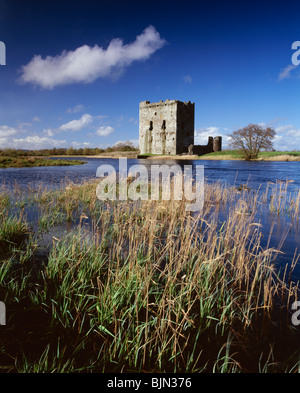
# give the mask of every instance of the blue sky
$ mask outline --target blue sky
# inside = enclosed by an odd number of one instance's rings
[[[128,139],[138,144],[138,130],[139,102],[146,100],[153,102],[169,99],[195,102],[195,134],[197,143],[205,144],[208,136],[222,135],[226,148],[229,133],[252,122],[272,126],[277,132],[275,148],[279,150],[300,150],[300,66],[292,65],[292,43],[300,40],[300,1],[294,1],[184,1],[147,1],[35,0],[0,0],[0,40],[6,45],[6,65],[0,66],[0,147],[35,149],[58,147],[106,147]]]

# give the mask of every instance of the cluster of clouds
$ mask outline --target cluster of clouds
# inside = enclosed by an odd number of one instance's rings
[[[112,126],[108,125],[92,126],[93,121],[96,119],[102,119],[107,116],[93,116],[87,113],[82,115],[79,119],[75,119],[63,124],[55,129],[47,129],[43,132],[50,137],[52,137],[56,134],[63,132],[77,132],[86,129],[90,130],[90,135],[94,134],[98,136],[107,136],[113,133],[116,130]]]
[[[101,125],[101,120],[107,117],[105,116],[93,116],[87,113],[85,113],[80,117],[65,123],[56,128],[51,128],[45,129],[37,135],[32,135],[29,130],[32,123],[24,123],[20,124],[16,127],[12,127],[5,125],[0,126],[0,144],[1,148],[30,149],[41,149],[57,147],[66,147],[70,146],[77,147],[87,146],[91,144],[88,142],[79,143],[76,141],[68,142],[70,135],[83,131],[85,136],[93,137],[96,136],[105,137],[111,134],[115,131],[114,127],[107,125]],[[40,121],[39,117],[34,117],[32,121]],[[64,138],[58,138],[57,134],[62,134]],[[66,111],[70,113],[76,113],[73,111]]]
[[[125,123],[138,125],[138,119],[122,115],[115,119],[115,127],[111,126],[112,119],[108,119],[107,115],[92,115],[88,113],[81,114],[77,113],[85,111],[85,105],[79,104],[73,107],[69,107],[65,112],[68,114],[78,114],[75,119],[62,123],[56,128],[45,128],[38,132],[34,132],[34,125],[38,123],[38,127],[42,119],[35,115],[30,122],[18,123],[17,126],[0,125],[0,149],[6,148],[21,149],[32,149],[34,150],[52,148],[58,148],[62,147],[67,148],[71,146],[75,148],[86,147],[100,146],[104,147],[108,145],[106,137],[114,133],[118,127]],[[135,146],[138,146],[138,140],[132,140]],[[125,142],[118,140],[115,144]],[[82,142],[77,142],[82,139],[86,139]],[[110,147],[113,144],[109,142]]]
[[[26,149],[42,149],[52,147],[62,147],[66,144],[66,140],[58,140],[47,137],[49,136],[33,135],[24,135],[28,133],[27,128],[33,125],[31,123],[19,123],[17,127],[13,127],[5,125],[0,126],[0,148]],[[37,116],[32,117],[32,122],[39,122],[42,120]]]
[[[5,126],[0,126],[0,144],[1,148],[26,149],[31,149],[35,150],[58,147],[66,147],[66,140],[56,139],[50,138],[46,136],[34,135],[28,135],[22,137],[21,133],[24,133],[24,130],[22,130]],[[8,127],[11,130],[7,130]]]
[[[96,44],[93,47],[86,45],[79,47],[73,51],[64,51],[60,54],[56,56],[48,56],[44,59],[39,55],[34,56],[30,62],[22,67],[20,81],[24,83],[31,83],[47,89],[51,89],[58,86],[76,83],[90,83],[99,78],[111,77],[115,78],[122,74],[124,70],[134,62],[148,59],[151,55],[166,44],[154,27],[150,25],[141,34],[136,37],[135,41],[129,44],[124,44],[122,40],[118,38],[112,40],[106,50]]]
[[[300,129],[291,124],[287,125],[281,126],[279,126],[275,128],[276,134],[274,142],[274,147],[276,150],[289,151],[295,150],[295,147],[299,147],[300,145]]]

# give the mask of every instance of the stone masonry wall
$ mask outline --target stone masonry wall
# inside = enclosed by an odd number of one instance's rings
[[[144,101],[139,104],[139,144],[140,154],[144,155],[151,154],[164,154],[168,155],[185,154],[191,151],[191,146],[193,147],[192,152],[199,155],[215,151],[221,151],[222,147],[222,137],[209,137],[208,145],[194,145],[194,103],[189,102],[183,102],[176,100],[168,100],[155,103],[150,103],[150,101]]]
[[[176,105],[175,101],[170,101],[166,104],[162,102],[156,103],[151,103],[148,101],[140,102],[139,115],[140,119],[139,126],[139,146],[141,154],[176,154]]]
[[[222,138],[221,136],[213,137],[210,136],[208,139],[208,144],[206,145],[194,145],[193,148],[193,154],[202,155],[222,150]]]

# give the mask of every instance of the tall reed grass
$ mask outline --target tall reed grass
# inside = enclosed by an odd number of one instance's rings
[[[290,322],[290,306],[298,297],[298,287],[287,271],[286,280],[279,277],[275,262],[279,250],[262,246],[259,217],[263,206],[279,215],[287,211],[296,221],[299,214],[299,196],[288,197],[288,190],[278,183],[280,195],[272,189],[273,194],[252,192],[245,187],[229,187],[218,183],[205,185],[205,204],[202,213],[192,213],[185,211],[185,201],[141,201],[135,202],[99,201],[96,196],[96,182],[92,181],[80,185],[70,184],[56,191],[37,190],[33,197],[39,211],[38,220],[46,216],[45,225],[39,225],[40,236],[44,230],[54,229],[50,253],[41,263],[37,256],[37,240],[32,237],[26,248],[26,258],[23,250],[15,248],[11,255],[0,261],[0,294],[8,306],[7,325],[1,340],[0,367],[6,371],[29,372],[119,372],[123,371],[158,372],[277,372],[298,370],[297,332]],[[67,222],[72,224],[69,231],[54,233],[57,226]],[[292,266],[298,262],[296,254]],[[279,198],[284,190],[285,198]]]

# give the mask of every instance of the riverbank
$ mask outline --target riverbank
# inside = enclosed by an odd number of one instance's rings
[[[290,152],[272,151],[264,151],[259,153],[257,158],[249,161],[256,161],[254,162],[263,161],[300,161],[300,152],[294,151]],[[221,152],[209,153],[205,155],[199,157],[198,159],[207,160],[245,160],[241,152],[237,151],[223,151]]]
[[[69,157],[74,158],[105,158],[116,159],[121,158],[136,159],[138,155],[138,152],[129,152],[117,151],[115,152],[111,152],[103,153],[96,155],[59,155],[51,156],[51,158],[59,157],[60,158],[65,158]]]
[[[117,159],[121,158],[134,159],[163,160],[167,159],[182,160],[245,160],[240,151],[232,150],[226,150],[218,152],[209,153],[201,156],[184,154],[180,155],[141,155],[138,150],[116,150],[112,151],[109,149],[98,154],[77,154],[77,152],[74,148],[74,154],[64,154],[63,152],[60,154],[48,154],[48,152],[40,151],[41,155],[37,155],[38,151],[34,151],[33,156],[26,155],[23,157],[20,152],[12,151],[13,154],[0,157],[0,168],[12,166],[16,167],[29,166],[69,165],[75,165],[82,164],[83,162],[67,160],[63,162],[59,162],[58,158],[62,159],[67,158],[76,158],[80,159],[89,158],[96,158],[100,159],[104,158],[111,159]],[[270,152],[260,152],[257,158],[250,161],[277,161],[281,162],[290,161],[300,161],[300,152],[298,151],[285,152],[279,151],[274,151]],[[55,163],[51,163],[48,161],[41,161],[56,158]],[[15,161],[5,164],[7,158]]]
[[[63,159],[54,160],[50,158],[38,157],[7,157],[3,156],[5,157],[0,157],[0,168],[16,168],[29,167],[52,166],[62,166],[81,165],[86,162],[82,160],[61,160]]]
[[[243,155],[238,151],[223,151],[219,152],[209,153],[201,156],[195,155],[145,155],[144,158],[141,154],[138,158],[143,159],[165,159],[188,160],[241,160],[245,161]],[[300,152],[259,152],[258,158],[250,160],[251,161],[259,162],[260,161],[277,161],[281,162],[288,161],[300,161]]]

